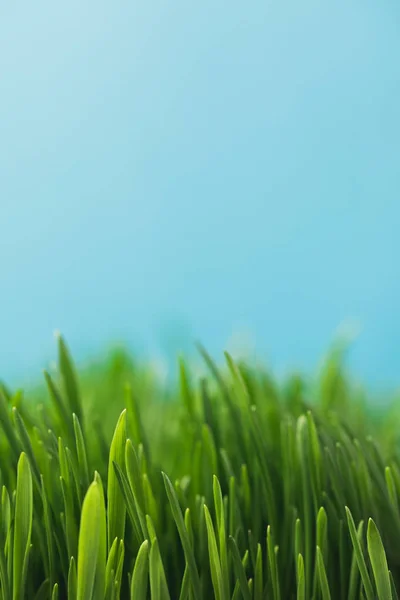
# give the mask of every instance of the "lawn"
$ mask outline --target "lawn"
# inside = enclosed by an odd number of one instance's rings
[[[145,600],[259,599],[274,600],[309,599],[390,600],[400,588],[400,472],[397,404],[384,408],[369,406],[367,397],[347,381],[338,356],[333,354],[312,386],[298,374],[279,384],[259,366],[235,362],[228,354],[218,368],[204,349],[199,349],[209,374],[197,380],[184,360],[178,364],[179,381],[164,387],[149,368],[118,352],[102,365],[77,373],[64,340],[58,338],[58,368],[43,375],[46,386],[26,396],[3,385],[0,392],[0,459],[1,479],[0,534],[0,597],[5,600],[70,598],[80,600],[126,599]]]

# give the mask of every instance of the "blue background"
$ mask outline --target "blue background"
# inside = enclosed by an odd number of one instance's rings
[[[0,191],[1,213],[0,248],[0,375],[11,379],[38,372],[54,354],[53,329],[61,329],[78,359],[88,356],[115,340],[123,340],[150,354],[190,348],[193,339],[200,338],[214,354],[223,350],[235,332],[248,332],[258,355],[270,359],[276,368],[313,368],[343,321],[354,320],[363,328],[350,356],[353,372],[374,384],[397,384],[400,380],[399,190],[400,186],[400,6],[396,0],[318,2],[313,0],[234,2],[169,0],[129,2],[36,2],[2,3],[0,23]]]

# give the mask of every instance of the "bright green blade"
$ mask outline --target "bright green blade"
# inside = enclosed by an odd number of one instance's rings
[[[119,485],[113,464],[114,462],[120,466],[123,471],[125,462],[126,426],[126,410],[124,410],[120,416],[115,430],[110,449],[108,473],[108,488],[107,492],[108,500],[107,508],[108,526],[108,549],[110,549],[115,538],[122,539],[124,538],[126,516],[126,509],[123,494]]]
[[[390,579],[386,556],[382,541],[378,530],[373,520],[369,518],[367,533],[367,539],[368,551],[374,575],[375,582],[379,600],[391,600],[392,596]]]
[[[331,595],[330,593],[328,581],[324,564],[323,557],[321,549],[317,546],[316,552],[318,573],[320,586],[322,598],[322,600],[331,600]]]
[[[77,600],[98,600],[93,598],[94,585],[97,573],[101,531],[99,525],[101,517],[101,491],[99,483],[95,481],[90,485],[83,502],[79,536],[78,556],[77,579]]]
[[[241,592],[244,600],[251,600],[251,594],[249,588],[245,571],[242,563],[237,545],[233,537],[229,537],[229,545],[233,559],[234,567],[236,578],[238,580]]]
[[[133,495],[134,503],[135,506],[132,506],[132,512],[137,514],[137,519],[139,522],[143,537],[147,538],[147,532],[145,516],[145,496],[142,476],[136,451],[130,439],[127,439],[125,447],[125,463],[128,481],[130,486],[131,494],[127,493],[127,496]]]
[[[200,586],[200,581],[197,569],[194,555],[188,534],[176,494],[171,482],[165,473],[163,473],[164,482],[166,491],[173,515],[181,541],[188,567],[188,569],[192,583],[192,587],[195,599],[200,600],[201,595]]]
[[[25,453],[22,453],[19,460],[17,470],[17,486],[15,504],[15,520],[13,562],[13,600],[22,600],[26,595],[25,584],[27,565],[31,540],[33,509],[32,477],[28,459]]]
[[[152,600],[170,600],[170,597],[166,580],[165,572],[160,553],[157,539],[153,539],[151,545],[149,562],[150,587]]]
[[[103,485],[99,474],[96,471],[94,480],[98,486],[99,505],[99,519],[97,525],[99,532],[99,542],[97,559],[96,572],[93,590],[93,598],[103,598],[105,591],[106,564],[107,548],[106,514]]]
[[[224,588],[222,580],[222,576],[221,567],[213,523],[208,509],[206,505],[204,505],[204,509],[207,532],[209,558],[213,587],[216,600],[227,600],[224,595]]]
[[[353,518],[349,509],[346,507],[347,520],[349,528],[351,538],[353,545],[358,566],[365,591],[367,600],[374,600],[374,594],[372,584],[370,579],[365,561],[363,552],[354,522]]]
[[[303,556],[299,553],[297,563],[297,597],[296,595],[297,600],[305,600],[305,588],[306,590],[305,581],[305,576],[304,563]]]
[[[149,563],[149,543],[146,539],[141,545],[138,552],[135,563],[132,576],[130,592],[131,596],[131,600],[139,600],[147,598]]]
[[[226,535],[225,512],[221,488],[218,478],[214,474],[213,479],[213,491],[214,501],[217,523],[217,527],[219,546],[219,550],[221,566],[222,580],[224,588],[224,595],[227,599],[230,595],[229,576],[228,553]]]
[[[59,596],[59,591],[58,587],[59,587],[57,583],[55,583],[53,587],[52,593],[51,600],[58,600]]]
[[[71,557],[68,574],[67,586],[68,592],[68,600],[76,600],[77,596],[77,577],[76,562],[74,558],[75,557]]]

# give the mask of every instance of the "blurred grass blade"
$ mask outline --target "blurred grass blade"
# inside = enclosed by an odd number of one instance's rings
[[[128,516],[130,520],[133,527],[134,533],[136,538],[140,543],[143,539],[144,535],[139,518],[137,514],[137,509],[134,497],[128,481],[120,466],[114,462],[113,465],[118,483],[120,487],[124,500]]]
[[[3,598],[11,598],[10,591],[10,584],[8,576],[7,569],[6,561],[3,547],[1,545],[0,550],[0,587],[2,591]]]
[[[134,447],[130,439],[127,439],[125,447],[125,463],[127,475],[131,491],[133,495],[135,508],[135,512],[139,521],[143,536],[145,539],[147,536],[147,530],[145,516],[146,509],[145,506],[145,498],[143,482],[143,478],[140,469],[138,458]]]
[[[57,414],[59,418],[59,422],[66,432],[70,435],[72,440],[72,432],[70,416],[69,412],[66,407],[63,399],[56,385],[48,372],[45,369],[44,375],[49,394],[55,408]]]
[[[144,448],[145,454],[147,459],[149,459],[149,447],[148,443],[143,426],[137,400],[130,386],[128,384],[125,389],[126,406],[128,409],[130,424],[132,427],[133,439],[136,445],[142,444]]]
[[[14,416],[15,427],[18,433],[24,451],[28,457],[33,477],[39,490],[41,488],[40,479],[40,474],[36,458],[33,450],[31,441],[22,418],[17,410],[14,406],[13,411],[13,418]]]
[[[75,414],[73,414],[73,422],[75,438],[77,455],[80,474],[85,493],[89,486],[89,471],[88,464],[86,447],[84,438],[80,424],[78,416]]]
[[[392,599],[395,600],[399,600],[395,584],[391,571],[389,571],[390,581],[391,585]]]
[[[396,510],[398,509],[398,502],[397,495],[396,486],[393,475],[392,470],[390,467],[386,467],[385,470],[385,477],[388,494],[391,503]]]
[[[34,600],[48,600],[51,595],[51,589],[50,583],[48,579],[47,579],[42,582],[35,596]],[[9,597],[4,594],[5,598]]]
[[[0,390],[0,423],[15,458],[19,457],[21,450],[22,450],[21,445],[18,439],[11,420],[8,407],[7,402],[1,389]]]
[[[59,368],[62,376],[66,395],[70,412],[76,414],[81,424],[83,423],[83,414],[81,400],[74,366],[67,347],[61,335],[57,333],[58,341],[58,348]]]
[[[181,358],[179,361],[180,387],[180,390],[182,398],[188,414],[191,418],[191,419],[195,420],[196,416],[195,411],[195,404],[194,395],[190,385],[189,378],[184,360]]]

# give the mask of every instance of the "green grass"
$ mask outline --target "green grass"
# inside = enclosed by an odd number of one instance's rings
[[[390,600],[400,588],[400,464],[398,448],[398,419],[396,407],[372,411],[361,394],[349,384],[335,354],[327,362],[315,386],[311,387],[297,375],[279,386],[263,369],[235,363],[227,354],[225,367],[220,368],[201,350],[210,375],[196,382],[185,363],[181,361],[179,385],[163,390],[150,370],[130,362],[124,353],[117,353],[107,365],[81,373],[79,380],[62,337],[58,343],[58,371],[53,375],[45,373],[46,391],[40,389],[29,399],[2,386],[0,393],[0,460],[1,482],[0,521],[0,598],[5,600],[70,598],[79,600],[124,599],[144,600],[259,599],[275,600],[306,599]]]

